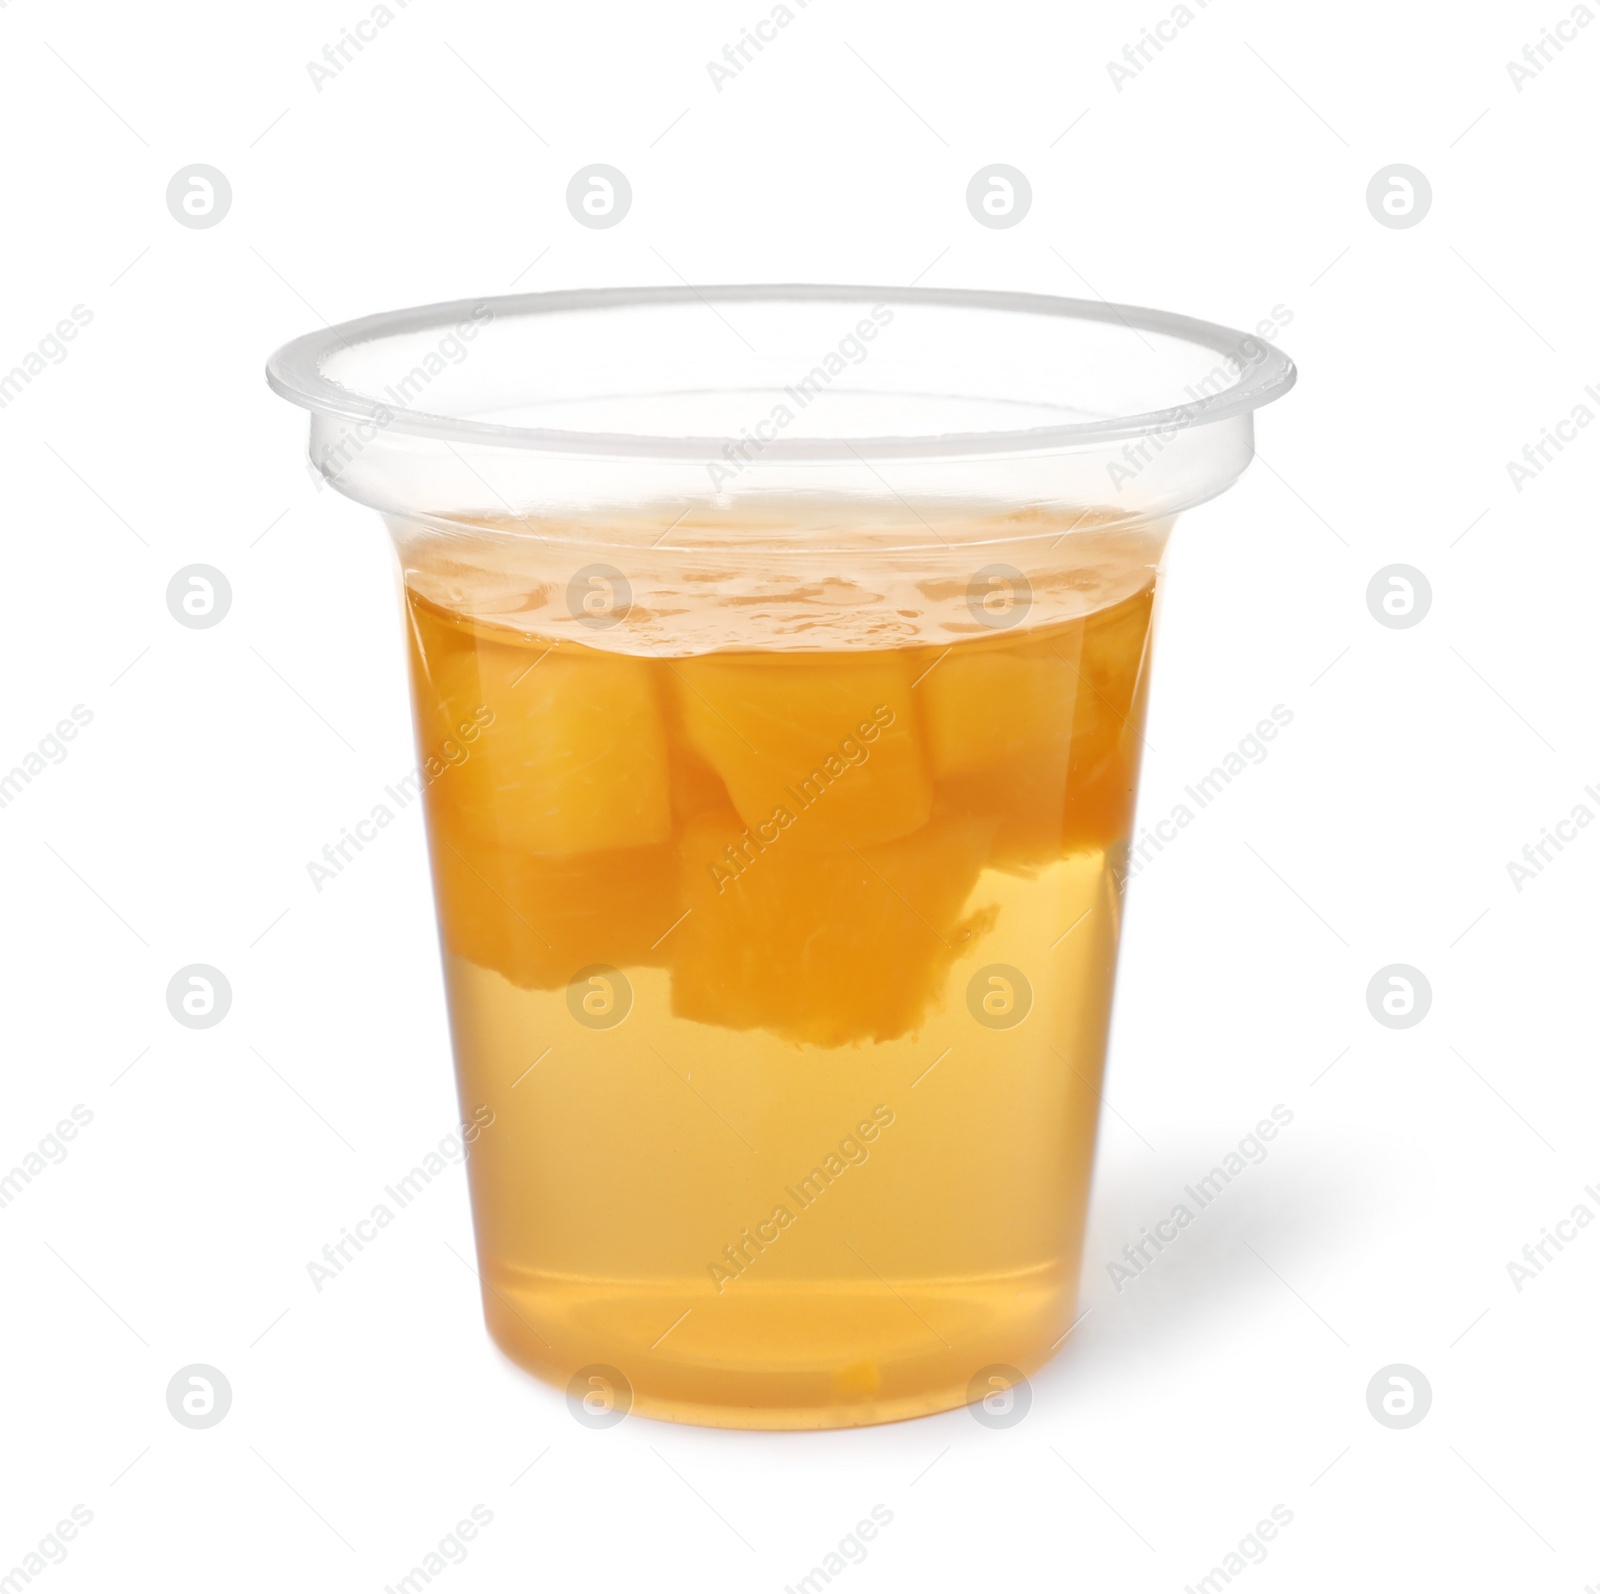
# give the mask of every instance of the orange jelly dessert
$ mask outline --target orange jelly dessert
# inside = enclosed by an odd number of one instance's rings
[[[1155,575],[1139,566],[998,628],[958,601],[952,621],[864,641],[798,627],[755,645],[662,646],[635,628],[542,623],[540,600],[471,603],[451,576],[407,568],[414,699],[422,753],[453,749],[427,787],[430,840],[463,1109],[493,1119],[472,1144],[470,1166],[488,1324],[506,1354],[556,1384],[603,1375],[643,1414],[745,1427],[823,1427],[907,1417],[966,1402],[975,1375],[996,1366],[1027,1372],[1047,1359],[1071,1322],[1121,911],[1119,869],[1133,819]]]

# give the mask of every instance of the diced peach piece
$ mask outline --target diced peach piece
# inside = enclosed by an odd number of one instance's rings
[[[730,802],[726,788],[714,769],[683,741],[669,742],[672,811],[675,819],[679,821],[690,818],[709,809],[728,807]]]
[[[468,829],[486,842],[557,857],[662,844],[670,834],[671,816],[666,740],[651,663],[638,658],[604,653],[572,644],[521,646],[479,639],[429,658],[418,692],[423,741],[424,769],[442,750],[427,743],[429,729],[457,745],[443,755],[436,796],[458,809]],[[463,747],[463,726],[480,726],[477,735]]]
[[[764,1029],[791,1041],[827,1046],[894,1039],[917,1030],[942,992],[950,966],[993,923],[993,908],[964,916],[963,910],[988,853],[993,824],[974,819],[938,819],[910,835],[871,847],[809,851],[794,845],[807,818],[748,829],[732,811],[703,814],[683,827],[680,846],[682,904],[689,912],[673,935],[672,1010],[681,1017],[737,1030]]]
[[[848,658],[769,653],[758,659],[733,655],[711,655],[673,662],[681,720],[690,743],[719,774],[741,819],[750,827],[773,821],[780,810],[795,818],[791,846],[797,849],[876,845],[920,828],[930,817],[933,796],[913,712],[910,655],[882,650]]]
[[[1121,740],[1129,728],[1129,720],[1146,666],[1154,590],[1151,586],[1122,602],[1090,615],[1084,623],[1080,662],[1081,680],[1077,711],[1082,718],[1081,732],[1108,743]]]
[[[1079,686],[1077,627],[1068,635],[1063,628],[1047,645],[1021,649],[971,643],[935,660],[917,691],[931,767],[936,779],[996,768],[1016,769],[1021,761],[1043,758],[1065,762]]]
[[[1066,838],[1069,845],[1105,845],[1127,836],[1132,826],[1149,683],[1149,649],[1154,593],[1153,586],[1091,616],[1085,624],[1068,784]]]
[[[1012,642],[970,644],[953,650],[928,671],[916,692],[942,807],[956,813],[993,815],[998,824],[994,865],[1028,872],[1075,848],[1107,845],[1126,835],[1131,824],[1144,705],[1145,657],[1153,591],[1147,589],[1089,617]]]
[[[683,722],[682,692],[671,676],[672,663],[662,661],[654,666],[663,701],[669,758],[671,810],[675,824],[713,808],[727,809],[731,804],[727,789],[718,773],[690,741]]]
[[[662,941],[680,914],[677,857],[670,845],[554,858],[486,845],[446,812],[435,814],[430,839],[442,937],[448,950],[527,989],[560,989],[581,969],[597,962],[620,968],[661,965],[671,943]]]

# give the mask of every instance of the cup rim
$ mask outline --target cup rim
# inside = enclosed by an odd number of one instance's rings
[[[1014,291],[821,284],[682,285],[563,290],[462,299],[372,314],[303,335],[281,346],[266,362],[267,383],[279,396],[310,411],[404,435],[446,442],[553,453],[696,460],[715,456],[741,439],[731,436],[685,436],[522,427],[445,415],[404,407],[333,381],[322,369],[330,355],[379,338],[445,330],[490,309],[494,318],[693,303],[860,302],[934,306],[1120,324],[1132,335],[1153,332],[1206,348],[1233,362],[1232,383],[1182,404],[1128,415],[1011,430],[882,436],[776,439],[763,447],[766,458],[819,462],[877,459],[924,459],[1077,449],[1159,433],[1165,436],[1248,413],[1288,393],[1298,374],[1290,358],[1262,337],[1178,314],[1143,307]],[[1249,344],[1257,351],[1245,367],[1239,353]]]

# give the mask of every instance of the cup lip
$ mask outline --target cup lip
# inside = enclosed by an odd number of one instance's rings
[[[1120,324],[1135,336],[1149,331],[1190,342],[1239,364],[1240,350],[1250,342],[1258,353],[1227,387],[1160,410],[1014,430],[883,436],[777,439],[763,445],[763,459],[820,462],[900,458],[918,460],[1087,448],[1157,433],[1167,435],[1245,415],[1290,391],[1297,371],[1289,357],[1261,337],[1190,317],[1143,307],[1015,291],[822,284],[682,285],[563,290],[461,299],[367,315],[300,336],[277,349],[266,362],[267,383],[279,396],[310,411],[404,435],[440,441],[550,453],[686,460],[714,458],[741,441],[738,437],[599,432],[512,426],[415,410],[344,386],[322,373],[329,355],[378,338],[442,330],[492,311],[492,318],[693,303],[856,302],[935,306]]]

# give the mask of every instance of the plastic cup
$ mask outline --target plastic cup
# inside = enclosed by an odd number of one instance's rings
[[[404,576],[417,738],[487,1323],[495,1342],[599,1425],[627,1413],[750,1428],[847,1427],[974,1403],[995,1424],[1026,1410],[1026,1378],[1061,1345],[1072,1323],[1114,978],[1160,562],[1176,514],[1228,487],[1252,457],[1252,410],[1290,388],[1295,370],[1267,338],[1147,310],[1017,294],[836,287],[728,287],[555,293],[470,301],[370,317],[293,341],[269,361],[271,386],[311,412],[310,456],[327,481],[385,515]]]

